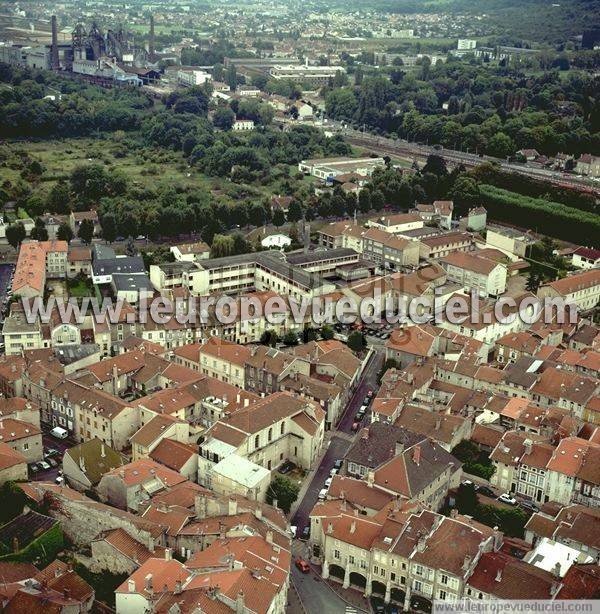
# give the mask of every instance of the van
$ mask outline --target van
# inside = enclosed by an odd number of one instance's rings
[[[68,432],[67,430],[60,427],[55,427],[50,431],[50,435],[58,439],[66,439],[68,436]]]

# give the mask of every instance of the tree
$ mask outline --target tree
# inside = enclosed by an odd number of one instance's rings
[[[88,219],[84,219],[81,223],[78,232],[78,238],[86,244],[90,244],[92,240],[94,233],[94,225],[93,221]]]
[[[299,495],[300,485],[280,475],[276,475],[269,487],[267,491],[267,504],[275,505],[286,513],[290,511],[292,505]]]
[[[26,231],[24,226],[22,222],[18,222],[10,225],[6,228],[6,236],[8,243],[16,249],[26,237]]]
[[[48,241],[48,232],[45,223],[40,217],[36,218],[34,227],[30,232],[30,238],[34,240],[43,241]]]
[[[296,333],[292,331],[287,331],[289,332],[286,332],[282,339],[283,343],[287,346],[294,346],[298,344],[298,337]]]
[[[235,65],[232,62],[228,67],[226,78],[226,83],[228,84],[232,91],[235,91],[237,87],[237,74]]]
[[[234,240],[232,236],[228,235],[222,235],[218,234],[214,236],[211,247],[210,258],[216,258],[225,257],[233,255],[234,251]]]
[[[288,210],[287,217],[288,221],[293,222],[297,222],[302,219],[303,215],[303,211],[301,203],[297,199],[293,199],[290,204]]]
[[[70,203],[71,196],[68,184],[62,180],[55,183],[48,194],[46,205],[47,210],[51,213],[67,213],[71,210]]]
[[[371,208],[375,211],[379,211],[383,209],[385,205],[385,198],[382,191],[378,189],[372,191],[370,200],[371,202]]]
[[[224,105],[218,107],[215,111],[213,118],[213,122],[214,126],[223,130],[230,130],[235,122],[235,114],[230,107]]]
[[[273,347],[275,347],[279,340],[278,334],[273,329],[265,330],[260,339],[260,343],[263,345],[267,345]]]
[[[456,499],[456,507],[459,513],[468,515],[475,516],[478,508],[478,499],[473,484],[461,484],[457,492]]]
[[[334,338],[335,332],[332,326],[331,326],[327,324],[321,327],[321,336],[323,340],[330,340]]]
[[[102,231],[104,239],[111,244],[116,238],[116,219],[114,214],[110,212],[103,216],[101,224],[102,226]]]
[[[308,343],[312,341],[316,341],[318,338],[318,329],[310,326],[306,326],[302,331],[302,335],[303,343]]]
[[[285,216],[282,210],[278,208],[274,211],[273,215],[272,222],[276,227],[280,227],[284,225],[285,223]]]
[[[371,209],[371,194],[369,190],[363,189],[359,192],[358,201],[358,206],[359,210],[363,213],[368,213]]]
[[[354,331],[348,336],[347,343],[348,347],[354,352],[358,353],[364,350],[366,346],[365,339],[363,333],[359,331]]]
[[[507,135],[502,132],[498,132],[489,139],[487,150],[490,155],[499,158],[505,158],[509,156],[513,153],[515,148],[512,139]]]
[[[60,240],[65,241],[68,243],[73,239],[74,234],[69,224],[65,223],[61,223],[57,231],[57,239]]]
[[[448,173],[445,160],[441,156],[434,154],[430,154],[427,159],[426,163],[422,170],[422,174],[431,173],[439,177],[444,176]]]

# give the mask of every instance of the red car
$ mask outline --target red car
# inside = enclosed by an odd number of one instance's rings
[[[295,562],[296,567],[303,573],[305,573],[305,574],[310,572],[310,567],[306,560],[305,560],[301,558],[297,558]]]
[[[360,427],[360,423],[358,422],[354,422],[351,428],[352,432],[356,432],[358,431]]]

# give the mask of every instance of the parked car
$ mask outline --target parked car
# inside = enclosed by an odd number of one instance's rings
[[[290,461],[286,461],[279,467],[278,471],[280,474],[284,474],[284,475],[290,472],[295,468],[295,464]]]
[[[59,455],[59,450],[58,450],[54,448],[47,448],[45,452],[45,456],[47,457],[51,457]]]
[[[368,406],[370,403],[372,399],[368,396],[366,396],[363,401],[363,406]]]
[[[297,558],[295,562],[296,567],[303,573],[305,573],[305,574],[310,572],[310,567],[307,561],[301,558]]]
[[[480,486],[477,490],[478,493],[488,497],[494,498],[497,496],[496,495],[492,489],[486,486]]]
[[[524,501],[519,504],[521,508],[527,511],[534,513],[538,512],[539,510],[538,506],[534,503],[530,501]]]
[[[334,467],[330,471],[330,477],[334,477],[338,472],[338,469]]]
[[[343,460],[341,459],[339,459],[335,461],[334,466],[337,470],[342,469],[341,468],[343,464]]]
[[[517,502],[515,498],[510,495],[510,493],[502,493],[498,498],[498,500],[505,503],[513,506],[517,504]]]
[[[37,463],[30,463],[28,466],[30,472],[33,474],[37,473],[39,470]]]
[[[58,465],[57,461],[54,459],[49,457],[45,459],[48,464],[53,468],[57,467]]]
[[[328,490],[327,488],[324,488],[319,491],[318,498],[319,500],[323,500],[326,498]]]
[[[329,489],[329,488],[331,485],[333,479],[334,478],[330,477],[325,480],[324,486]]]
[[[301,535],[301,539],[306,540],[308,540],[310,536],[310,525],[308,525],[304,527],[304,528]]]
[[[48,470],[51,468],[50,464],[45,461],[41,460],[43,461],[38,462],[38,466],[40,469],[41,470]]]
[[[352,432],[357,432],[360,427],[360,423],[358,422],[354,422],[351,428]]]
[[[58,476],[55,478],[55,482],[57,485],[61,485],[61,486],[65,484],[65,480],[63,476]]]

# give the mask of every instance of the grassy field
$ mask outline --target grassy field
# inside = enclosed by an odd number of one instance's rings
[[[156,191],[174,188],[179,191],[192,191],[210,192],[221,202],[233,204],[242,200],[255,200],[276,195],[288,195],[291,189],[310,191],[316,179],[309,176],[299,178],[297,165],[279,165],[271,169],[271,180],[265,185],[254,184],[246,185],[233,182],[227,177],[209,177],[189,165],[180,152],[148,148],[141,150],[130,149],[117,138],[76,138],[53,141],[15,142],[8,146],[17,161],[20,155],[25,154],[40,162],[44,168],[44,173],[35,185],[34,192],[43,199],[58,180],[68,180],[73,170],[79,166],[96,163],[103,165],[109,170],[118,170],[126,175],[133,187],[146,188]],[[21,178],[21,170],[16,164],[14,168],[9,165],[2,168],[3,177],[14,183]],[[27,217],[26,211],[18,211],[21,217]]]

